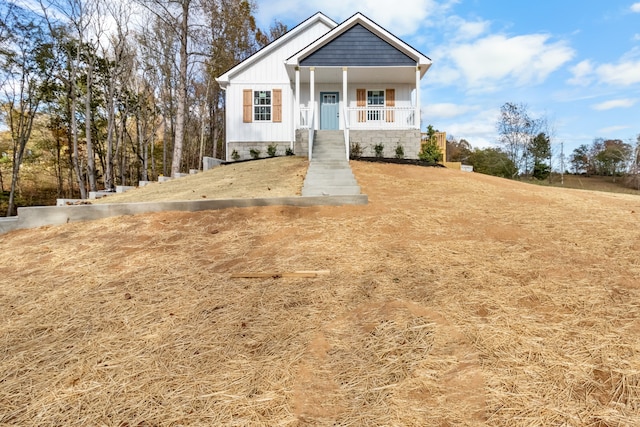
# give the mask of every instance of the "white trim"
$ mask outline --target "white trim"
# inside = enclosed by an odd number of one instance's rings
[[[233,67],[220,76],[215,79],[223,89],[229,84],[232,77],[236,74],[262,58],[269,55],[274,50],[298,34],[305,31],[316,23],[321,22],[328,26],[330,28],[335,28],[338,24],[322,13],[318,12],[289,31],[248,58]]]

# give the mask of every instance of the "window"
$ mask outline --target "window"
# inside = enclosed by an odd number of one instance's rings
[[[271,91],[254,91],[254,103],[254,121],[271,121],[272,106],[272,102]]]
[[[384,90],[367,90],[367,120],[381,120],[383,117],[381,113],[385,105],[385,94]]]

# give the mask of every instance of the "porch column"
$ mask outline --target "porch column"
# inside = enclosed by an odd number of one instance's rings
[[[309,106],[311,115],[308,119],[310,122],[310,124],[313,123],[313,129],[315,129],[315,119],[314,121],[315,115],[315,67],[310,67],[310,104]]]
[[[416,68],[416,109],[415,116],[416,116],[413,124],[417,128],[415,129],[420,129],[420,68],[419,64]]]
[[[416,66],[416,97],[415,114],[414,125],[417,129],[421,129],[420,104],[421,104],[420,95],[420,66]]]
[[[343,81],[343,88],[342,90],[343,94],[342,99],[343,97],[343,109],[342,114],[344,115],[343,120],[344,126],[346,129],[348,120],[347,114],[348,114],[347,110],[348,106],[348,97],[347,93],[348,87],[348,67],[342,67]]]
[[[295,134],[295,130],[300,127],[300,71],[299,67],[295,67],[295,93],[294,116],[294,121],[293,119],[294,127],[294,136]]]

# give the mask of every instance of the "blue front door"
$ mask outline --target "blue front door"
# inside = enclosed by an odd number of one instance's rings
[[[339,92],[320,92],[320,129],[325,130],[339,130]]]

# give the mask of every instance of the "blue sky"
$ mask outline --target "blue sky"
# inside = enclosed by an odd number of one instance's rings
[[[465,138],[475,147],[485,147],[497,143],[496,127],[500,106],[507,102],[524,103],[532,116],[546,116],[552,126],[554,144],[565,143],[565,156],[580,144],[589,144],[597,137],[635,142],[640,130],[640,1],[636,0],[544,0],[519,2],[502,0],[366,0],[326,0],[320,1],[258,0],[257,23],[266,29],[276,18],[291,27],[319,11],[339,23],[356,12],[361,12],[432,59],[433,65],[422,81],[423,128],[429,124],[458,138]]]

